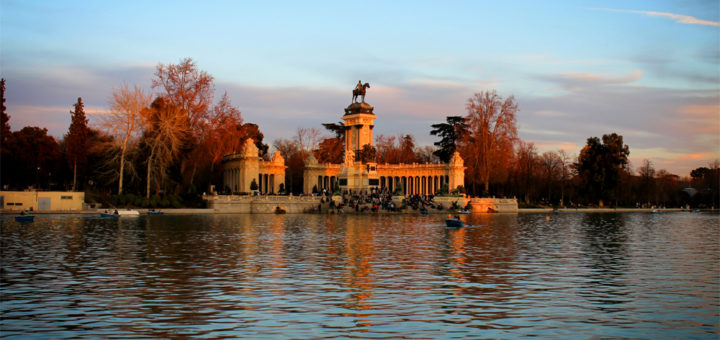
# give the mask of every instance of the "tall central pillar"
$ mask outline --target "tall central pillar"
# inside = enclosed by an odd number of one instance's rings
[[[345,144],[344,151],[345,155],[344,162],[338,177],[338,182],[341,189],[356,192],[369,192],[370,189],[379,187],[379,181],[376,169],[376,163],[370,163],[364,164],[356,157],[365,145],[373,146],[373,133],[374,121],[376,117],[373,112],[373,107],[366,103],[362,102],[360,103],[353,103],[346,108],[344,116],[342,118],[345,125]]]
[[[374,121],[376,117],[373,113],[373,107],[368,104],[364,103],[353,103],[345,109],[345,114],[342,118],[345,124],[345,152],[355,154],[362,149],[364,145],[373,145],[373,133]]]

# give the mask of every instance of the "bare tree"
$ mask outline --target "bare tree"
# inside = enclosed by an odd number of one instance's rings
[[[466,177],[473,186],[473,191],[477,193],[476,185],[480,183],[484,184],[484,191],[489,192],[489,184],[494,171],[505,169],[513,151],[513,146],[517,138],[516,120],[515,116],[518,106],[513,96],[503,99],[493,90],[480,92],[469,98],[466,107],[468,113],[466,117],[467,131],[464,135],[459,149],[467,167]]]
[[[552,203],[553,199],[552,190],[556,183],[561,179],[562,175],[562,161],[558,153],[551,151],[547,151],[549,152],[545,152],[541,155],[539,160],[543,170],[543,175],[545,184],[547,187],[547,197],[549,202]]]
[[[119,139],[121,144],[120,149],[118,194],[122,194],[123,190],[123,179],[127,153],[129,143],[138,133],[143,127],[141,120],[141,111],[147,108],[151,104],[152,96],[136,85],[131,88],[126,84],[122,84],[119,88],[113,89],[113,94],[109,101],[110,107],[110,114],[103,116],[100,121],[102,128],[112,135]]]
[[[513,168],[515,172],[514,176],[518,186],[518,193],[523,195],[525,203],[530,203],[534,195],[537,190],[539,157],[534,143],[520,141],[517,145],[517,150],[514,159]]]
[[[167,167],[178,155],[188,137],[192,132],[187,122],[188,117],[182,108],[168,103],[162,98],[157,98],[152,104],[150,109],[142,110],[142,117],[145,128],[144,143],[148,146],[149,152],[147,167],[147,180],[146,197],[150,197],[150,190],[153,177],[154,178],[158,188],[167,176]],[[151,175],[155,173],[154,177]]]
[[[440,161],[440,158],[436,154],[437,149],[427,145],[422,147],[417,147],[415,152],[417,156],[418,162],[423,163],[434,163]]]
[[[380,163],[385,163],[396,164],[401,163],[410,164],[418,161],[420,157],[419,156],[416,149],[414,136],[409,134],[405,135],[391,136],[385,136],[381,134],[375,136],[375,142],[377,153],[377,161]]]
[[[386,136],[378,133],[375,137],[376,156],[379,163],[393,163],[397,161],[396,149],[397,149],[395,136]]]
[[[640,193],[645,193],[645,197],[641,197],[646,203],[650,204],[655,197],[656,181],[656,171],[652,163],[649,159],[644,159],[641,166],[638,169],[638,174],[640,177]]]
[[[168,103],[178,107],[189,116],[188,122],[193,130],[199,129],[201,125],[207,117],[213,100],[214,86],[214,78],[206,72],[198,69],[196,63],[190,58],[186,58],[181,60],[178,64],[171,64],[167,65],[160,63],[157,67],[152,83],[153,88],[159,88],[162,90],[160,95],[165,98]]]
[[[303,160],[307,157],[312,150],[317,149],[322,137],[321,135],[322,131],[317,128],[298,128],[294,137],[294,140],[297,144],[300,153],[301,153]]]
[[[286,180],[287,186],[286,191],[294,193],[301,193],[303,190],[303,173],[305,158],[303,157],[299,147],[297,141],[289,139],[280,139],[274,141],[273,146],[275,150],[279,151],[286,161],[287,168],[286,171]]]
[[[561,185],[561,189],[560,206],[564,208],[565,196],[565,187],[567,182],[571,175],[571,163],[572,165],[571,159],[575,158],[574,156],[570,156],[565,150],[560,149],[557,153],[561,162],[561,175],[560,179]]]

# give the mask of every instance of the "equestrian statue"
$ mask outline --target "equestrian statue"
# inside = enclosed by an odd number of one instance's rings
[[[360,80],[357,84],[355,89],[353,89],[353,103],[357,103],[357,97],[361,95],[361,100],[364,104],[365,100],[366,89],[370,87],[369,83],[362,84]]]

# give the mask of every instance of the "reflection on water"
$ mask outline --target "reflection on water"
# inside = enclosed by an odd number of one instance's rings
[[[116,219],[60,215],[38,216],[33,224],[19,224],[6,217],[1,220],[0,337],[81,338],[114,337],[214,338],[227,337],[267,337],[498,338],[536,336],[559,338],[618,337],[663,337],[717,338],[719,330],[720,272],[719,216],[679,213],[662,215],[636,214],[463,215],[468,228],[445,229],[442,216],[212,215],[202,216],[146,216]]]

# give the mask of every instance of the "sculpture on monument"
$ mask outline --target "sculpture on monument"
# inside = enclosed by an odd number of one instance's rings
[[[369,83],[362,84],[360,80],[359,79],[358,83],[353,91],[353,103],[357,103],[357,97],[360,96],[363,98],[361,100],[364,104],[365,100],[366,89],[370,87]]]
[[[344,164],[348,165],[353,164],[354,164],[355,160],[354,153],[350,151],[346,150],[344,153]]]

